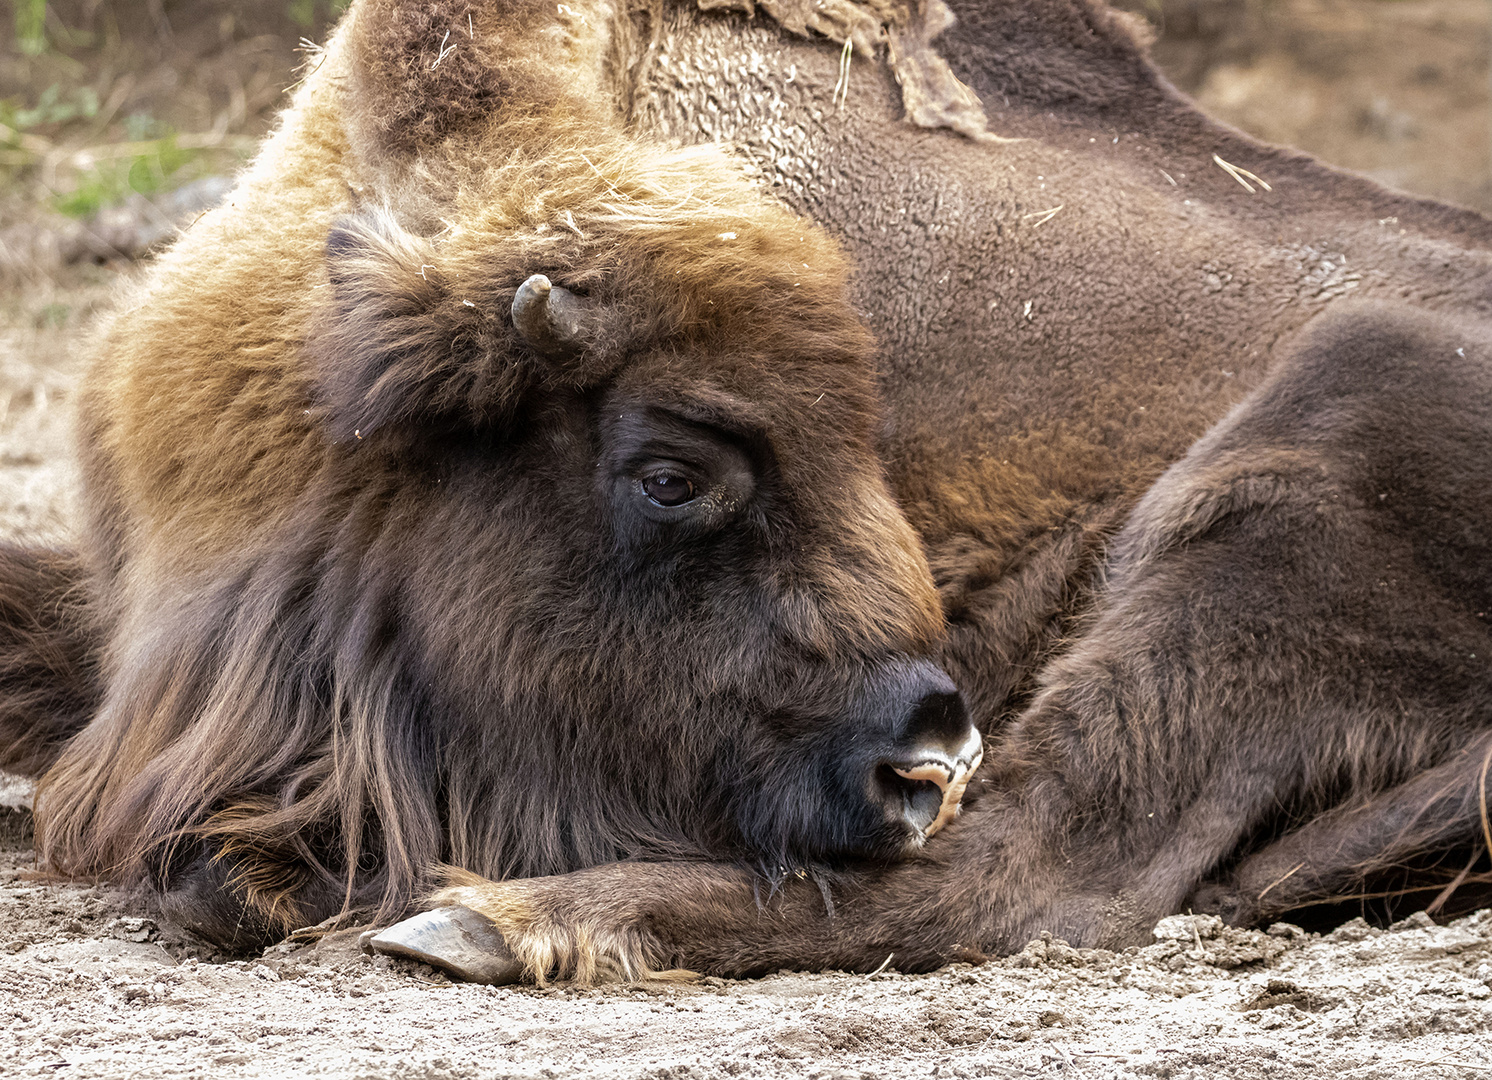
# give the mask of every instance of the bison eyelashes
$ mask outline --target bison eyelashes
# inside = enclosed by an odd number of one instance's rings
[[[695,485],[688,479],[676,473],[660,472],[645,477],[640,484],[644,493],[653,503],[666,508],[680,506],[696,498],[697,492]]]

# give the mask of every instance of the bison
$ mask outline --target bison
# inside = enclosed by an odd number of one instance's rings
[[[81,552],[7,551],[0,723],[11,761],[39,771],[38,845],[55,869],[153,881],[169,909],[214,938],[244,949],[350,906],[401,913],[448,869],[437,911],[376,941],[482,977],[643,971],[673,964],[734,975],[787,965],[920,968],[1016,947],[1043,929],[1082,944],[1124,944],[1186,904],[1253,921],[1344,891],[1387,864],[1474,850],[1492,738],[1488,657],[1488,221],[1394,193],[1212,124],[1159,79],[1129,23],[1092,0],[797,2],[602,3],[358,0],[233,198],[168,253],[106,331],[80,407],[89,525]]]

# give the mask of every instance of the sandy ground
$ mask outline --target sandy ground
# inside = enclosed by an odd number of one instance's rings
[[[1439,927],[1421,914],[1381,931],[1356,920],[1323,937],[1280,923],[1266,931],[1226,929],[1212,916],[1175,916],[1156,927],[1156,944],[1118,954],[1038,939],[1017,956],[976,967],[957,965],[929,975],[778,974],[760,980],[641,984],[583,989],[453,985],[427,967],[360,954],[355,927],[309,945],[281,944],[257,959],[213,963],[185,934],[153,919],[145,905],[106,887],[38,881],[24,812],[0,816],[0,1074],[72,1077],[325,1077],[351,1080],[585,1076],[643,1078],[814,1077],[1101,1077],[1438,1078],[1492,1075],[1492,910]]]
[[[117,273],[92,265],[72,268],[69,273],[41,274],[0,291],[0,535],[55,542],[64,539],[75,526],[76,473],[72,441],[72,396],[83,363],[89,326],[113,294]]]
[[[1420,916],[1380,931],[1357,921],[1323,937],[1280,925],[1267,932],[1225,930],[1206,917],[1165,920],[1154,945],[1118,955],[1039,941],[1009,960],[924,975],[781,974],[755,981],[544,989],[456,986],[429,968],[360,954],[353,928],[312,943],[286,943],[253,960],[228,960],[152,914],[147,902],[102,885],[55,882],[36,871],[25,784],[0,776],[0,1075],[396,1078],[497,1077],[940,1077],[1095,1076],[1335,1078],[1492,1077],[1492,911],[1439,927]],[[1293,0],[1283,3],[1166,0],[1173,23],[1157,54],[1215,112],[1268,138],[1304,146],[1402,187],[1492,210],[1487,111],[1489,8],[1482,0]],[[45,214],[28,209],[22,183],[0,194],[0,535],[64,543],[76,523],[70,408],[92,323],[129,267],[63,263]],[[288,84],[286,49],[239,31],[234,84],[216,90],[204,73],[224,67],[212,53],[182,99],[209,120],[237,109],[234,131],[262,131],[264,87]],[[130,93],[146,93],[158,68],[144,66]],[[24,84],[12,70],[0,89]]]
[[[1479,0],[1119,0],[1148,17],[1162,34],[1152,53],[1165,71],[1212,115],[1269,141],[1302,147],[1335,164],[1367,174],[1390,186],[1492,213],[1488,60],[1492,37],[1492,4]]]

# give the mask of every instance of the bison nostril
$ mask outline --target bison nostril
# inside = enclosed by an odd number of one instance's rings
[[[946,787],[930,780],[909,778],[902,769],[892,766],[882,766],[878,771],[878,778],[885,802],[890,810],[921,836],[929,835],[926,831],[938,818],[945,796]]]
[[[924,761],[913,766],[903,767],[893,766],[893,771],[906,780],[916,782],[930,782],[936,786],[940,792],[945,791],[953,780],[953,769],[945,763]]]
[[[966,787],[982,760],[982,739],[978,731],[965,721],[961,739],[953,745],[920,747],[903,762],[883,764],[882,770],[891,773],[891,808],[924,839],[931,837],[956,816]]]

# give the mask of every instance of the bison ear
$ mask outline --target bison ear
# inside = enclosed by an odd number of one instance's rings
[[[387,209],[360,210],[335,222],[326,241],[329,301],[320,307],[311,327],[308,348],[318,398],[336,440],[359,439],[398,427],[488,428],[505,422],[528,380],[523,365],[512,363],[514,343],[505,305],[459,294],[458,276],[431,240],[404,229]]]

